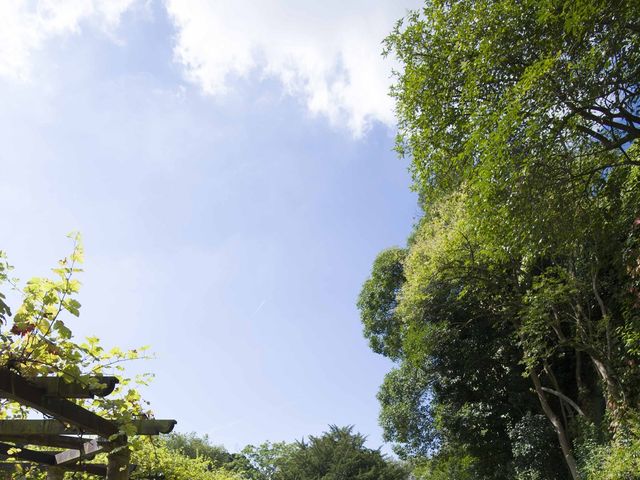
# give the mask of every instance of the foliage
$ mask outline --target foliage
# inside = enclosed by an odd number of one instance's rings
[[[460,480],[473,480],[476,478],[474,470],[475,459],[468,454],[462,451],[453,451],[442,450],[428,459],[419,458],[413,467],[413,475],[416,480],[449,480],[453,479]]]
[[[293,454],[297,449],[296,443],[278,442],[265,442],[257,446],[251,445],[246,446],[227,467],[229,470],[241,473],[243,477],[252,480],[274,480],[280,478],[282,471]]]
[[[401,480],[407,479],[407,474],[402,467],[388,460],[377,450],[368,449],[365,445],[365,437],[358,433],[353,433],[353,427],[342,427],[330,426],[329,430],[319,437],[312,436],[306,441],[299,442],[295,449],[274,478],[278,480]]]
[[[434,414],[430,408],[431,400],[428,378],[424,372],[408,363],[405,363],[387,374],[377,396],[381,406],[380,423],[383,428],[384,441],[395,442],[394,451],[402,458],[408,458],[416,456],[426,456],[438,445],[438,433],[434,424]]]
[[[358,433],[354,433],[352,427],[342,427],[330,426],[329,430],[320,436],[309,436],[308,440],[293,443],[279,442],[266,442],[258,446],[248,445],[234,459],[223,468],[239,474],[245,479],[256,480],[384,480],[407,480],[407,472],[398,464],[384,457],[379,450],[368,449],[365,445],[365,437]]]
[[[409,13],[386,40],[386,51],[399,59],[401,67],[392,91],[399,120],[398,151],[408,157],[424,213],[406,247],[381,252],[358,300],[366,335],[373,349],[397,363],[379,393],[386,439],[397,441],[399,454],[431,458],[424,464],[429,476],[462,465],[477,478],[579,478],[575,447],[586,437],[578,425],[588,422],[596,429],[595,444],[612,459],[629,454],[631,443],[617,440],[640,403],[640,158],[637,139],[640,135],[640,3],[629,0],[458,0],[427,0],[420,11]]]
[[[110,438],[135,435],[132,421],[139,418],[149,418],[152,413],[138,391],[139,386],[146,385],[151,376],[147,374],[138,376],[133,380],[124,376],[123,362],[146,358],[146,347],[130,350],[123,350],[116,347],[106,351],[97,337],[90,337],[81,343],[74,338],[70,327],[73,320],[79,317],[81,305],[76,298],[81,285],[77,277],[82,271],[80,267],[83,262],[83,248],[78,234],[72,234],[73,248],[72,253],[58,262],[51,278],[31,278],[23,287],[17,279],[10,277],[11,267],[0,251],[0,289],[11,288],[13,297],[21,296],[21,303],[14,309],[9,308],[4,294],[0,292],[0,367],[8,369],[28,379],[37,376],[56,376],[65,381],[83,384],[90,388],[100,387],[98,375],[117,375],[119,382],[115,389],[109,396],[102,398],[72,400],[99,415],[114,420],[119,426],[119,432]],[[0,418],[26,418],[34,414],[30,408],[15,402],[4,400],[0,403]],[[26,473],[26,478],[45,478],[43,474],[32,468]],[[113,450],[132,447],[128,445],[117,447]]]
[[[138,437],[133,440],[133,451],[131,463],[137,465],[131,476],[132,480],[154,478],[163,478],[169,480],[243,480],[244,478],[237,474],[218,467],[206,455],[197,455],[192,457],[175,448],[175,436],[173,439],[165,437],[156,439]],[[32,469],[24,472],[27,479],[32,480],[45,480],[46,474],[39,469]],[[97,477],[87,474],[76,473],[66,474],[66,478],[91,480]],[[100,454],[92,462],[105,464],[106,460],[105,455]],[[186,444],[191,436],[185,436]]]
[[[636,417],[630,419],[625,432],[620,432],[612,442],[603,444],[592,437],[583,439],[578,451],[581,461],[582,470],[586,480],[636,480],[640,478],[640,423]]]
[[[406,250],[398,248],[391,248],[380,253],[375,260],[371,278],[366,281],[359,296],[358,305],[371,347],[374,351],[392,358],[397,358],[399,354],[401,338],[399,334],[400,327],[396,313],[398,291],[404,282],[403,263],[406,256]]]
[[[543,415],[536,415],[528,414],[515,424],[509,433],[513,452],[515,476],[518,480],[537,480],[562,478],[555,469],[560,463],[554,451],[547,447],[555,442],[553,430],[547,418]]]
[[[189,456],[174,448],[175,436],[174,441],[162,439],[151,441],[144,439],[139,441],[135,452],[132,458],[132,462],[138,465],[133,478],[143,479],[162,473],[167,480],[241,480],[239,475],[217,467],[206,455]]]
[[[463,198],[457,195],[422,221],[412,241],[404,266],[405,282],[398,291],[399,299],[397,314],[402,320],[402,360],[399,367],[388,374],[378,396],[382,408],[380,418],[386,440],[398,442],[394,450],[402,456],[427,456],[439,449],[462,451],[474,458],[474,472],[492,478],[511,478],[512,449],[509,439],[509,431],[527,411],[537,412],[537,407],[522,376],[523,370],[518,363],[520,354],[513,342],[504,343],[512,333],[507,324],[492,324],[494,314],[483,306],[488,297],[496,297],[497,290],[479,289],[475,292],[465,280],[449,276],[452,265],[444,265],[458,249],[469,251],[468,234],[464,234],[466,223],[460,204]],[[368,288],[376,281],[376,262]],[[365,323],[365,336],[370,334]],[[362,302],[361,307],[370,308]]]
[[[190,458],[197,458],[201,457],[207,459],[213,467],[219,468],[230,463],[234,460],[235,456],[227,451],[222,445],[212,445],[207,435],[199,436],[193,432],[188,434],[174,433],[167,435],[164,439],[164,445],[170,450],[176,451]]]
[[[421,193],[430,196],[438,191],[454,189],[466,182],[504,180],[521,190],[533,176],[544,175],[545,180],[553,181],[559,174],[563,179],[588,177],[612,164],[638,163],[621,155],[602,155],[602,151],[615,151],[640,135],[638,112],[639,94],[637,86],[640,45],[640,8],[635,0],[548,0],[457,0],[428,0],[421,11],[409,14],[386,40],[386,51],[397,56],[403,68],[393,89],[400,128],[398,150],[413,159],[412,168]]]

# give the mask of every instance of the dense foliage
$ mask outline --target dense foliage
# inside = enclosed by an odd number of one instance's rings
[[[146,479],[161,475],[168,480],[244,480],[241,476],[225,469],[219,464],[221,447],[209,445],[206,438],[201,439],[191,436],[174,435],[167,439],[163,438],[151,441],[145,439],[140,441],[131,460],[138,465],[134,474],[134,478]],[[191,450],[191,446],[198,445],[197,449]],[[213,452],[213,461],[210,456]]]
[[[370,449],[365,446],[365,437],[358,433],[354,433],[352,427],[340,427],[330,426],[328,431],[319,436],[309,436],[308,440],[293,443],[279,442],[266,442],[258,446],[248,445],[238,454],[229,454],[222,447],[210,445],[207,437],[199,437],[192,435],[173,434],[163,442],[164,447],[183,456],[198,460],[221,475],[225,472],[238,478],[249,480],[407,480],[408,472],[399,464],[386,458],[379,450]]]
[[[282,471],[287,469],[287,464],[289,460],[298,447],[296,443],[278,442],[272,442],[268,441],[256,446],[252,445],[248,445],[241,451],[239,456],[229,466],[230,470],[241,472],[244,477],[250,480],[274,480],[282,478]]]
[[[309,436],[309,440],[300,442],[286,461],[278,474],[273,478],[280,480],[406,480],[407,474],[403,468],[393,462],[386,460],[379,450],[373,450],[365,447],[365,437],[357,433],[353,433],[352,427],[341,427],[331,426],[329,430],[319,437]]]
[[[200,436],[193,432],[188,434],[172,433],[168,435],[164,438],[164,444],[168,449],[179,452],[185,456],[192,458],[202,457],[209,461],[213,467],[218,468],[226,465],[234,461],[235,456],[227,451],[223,446],[211,444],[208,435]]]
[[[640,160],[637,139],[640,135],[640,4],[634,1],[428,0],[422,10],[409,15],[386,40],[387,51],[397,56],[402,64],[393,92],[399,120],[398,150],[409,159],[424,213],[405,247],[386,250],[375,261],[371,276],[364,284],[358,303],[371,348],[397,362],[380,389],[381,419],[387,440],[396,441],[398,454],[416,461],[416,475],[426,478],[605,478],[637,478],[637,457],[640,390]]]

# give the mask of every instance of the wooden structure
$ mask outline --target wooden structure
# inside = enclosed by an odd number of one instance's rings
[[[118,381],[115,377],[88,377],[77,382],[68,382],[58,377],[40,377],[28,380],[7,368],[0,368],[0,398],[5,398],[39,411],[53,419],[45,420],[0,420],[0,458],[15,458],[18,462],[0,462],[0,471],[12,471],[19,465],[36,465],[47,470],[47,478],[51,480],[62,480],[65,471],[84,472],[104,477],[108,480],[128,480],[131,469],[127,439],[116,422],[106,419],[75,403],[69,399],[103,397],[109,395],[114,389]],[[171,432],[176,424],[175,420],[151,420],[138,420],[133,423],[137,435],[157,435]],[[83,462],[99,453],[108,453],[108,463],[104,465]],[[60,451],[44,451],[27,448],[33,446],[42,446],[64,449]],[[100,386],[94,388],[87,386],[96,384]]]

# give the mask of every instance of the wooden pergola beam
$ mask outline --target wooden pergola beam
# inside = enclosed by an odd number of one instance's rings
[[[73,429],[56,420],[7,419],[9,420],[0,420],[0,435],[15,436],[37,436],[41,435],[52,436],[66,434],[70,433],[74,435],[78,433],[77,429]]]
[[[107,438],[119,432],[118,426],[114,423],[101,417],[90,411],[66,399],[48,396],[45,389],[39,387],[29,382],[20,376],[5,368],[0,368],[0,397],[4,397],[40,411],[61,421],[75,426],[85,432],[96,434]]]
[[[97,439],[94,439],[83,443],[80,449],[70,449],[56,454],[55,457],[56,465],[59,466],[79,461],[79,460],[93,457],[98,453],[104,451],[104,447],[99,443]]]
[[[132,423],[135,428],[135,435],[155,436],[158,435],[171,433],[178,421],[171,419],[146,419],[144,420],[134,420]]]
[[[55,456],[55,452],[46,452],[38,451],[17,447],[14,445],[0,442],[0,456],[13,458],[34,462],[45,465],[56,465]],[[18,451],[13,451],[19,448],[21,449]]]
[[[11,436],[23,436],[28,437],[42,435],[79,435],[83,433],[82,429],[75,426],[69,426],[57,420],[33,420],[29,419],[25,420],[11,419],[13,420],[0,420],[0,438],[2,435]],[[136,429],[135,435],[156,435],[170,433],[177,423],[175,420],[163,419],[146,419],[142,420],[136,420],[131,423]]]
[[[82,376],[76,381],[70,382],[59,376],[41,376],[31,380],[32,384],[44,390],[46,395],[64,398],[85,398],[104,397],[112,393],[119,381],[117,377],[109,376]],[[89,386],[95,382],[99,382],[99,385],[94,387]]]
[[[131,470],[128,440],[123,431],[130,432],[133,425],[134,435],[157,435],[171,432],[176,424],[176,420],[139,420],[132,422],[121,423],[103,418],[67,398],[90,398],[107,395],[113,391],[118,381],[115,377],[84,377],[75,382],[66,382],[61,377],[45,376],[27,379],[5,367],[0,367],[0,398],[5,398],[53,417],[56,420],[0,420],[0,458],[33,462],[47,468],[47,478],[60,480],[64,475],[62,469],[106,475],[107,480],[128,480]],[[30,450],[23,445],[39,445],[53,447],[60,445],[72,447],[60,452]],[[88,464],[79,460],[94,458],[95,454],[108,451],[107,465]],[[83,436],[88,433],[99,437],[83,442]],[[17,463],[5,462],[12,468],[16,468]]]
[[[83,438],[74,436],[54,435],[10,435],[0,434],[0,441],[5,442],[9,442],[20,445],[29,445],[46,446],[69,449],[80,449],[83,444],[87,441],[87,438]]]

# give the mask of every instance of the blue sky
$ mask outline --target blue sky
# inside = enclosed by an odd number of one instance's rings
[[[328,424],[355,424],[375,448],[382,444],[375,394],[390,363],[370,352],[362,335],[355,299],[377,253],[384,247],[403,244],[418,213],[405,163],[392,152],[394,132],[392,104],[386,95],[392,63],[379,58],[381,38],[414,2],[308,2],[270,0],[253,7],[249,2],[155,1],[122,0],[50,3],[44,0],[0,3],[0,214],[3,224],[0,247],[7,252],[21,279],[44,274],[71,247],[64,234],[76,229],[83,234],[86,256],[81,317],[73,326],[77,336],[98,335],[106,345],[150,345],[158,358],[132,368],[153,371],[157,377],[146,393],[158,417],[178,419],[180,431],[196,431],[234,450],[266,440],[291,440],[323,431]]]

